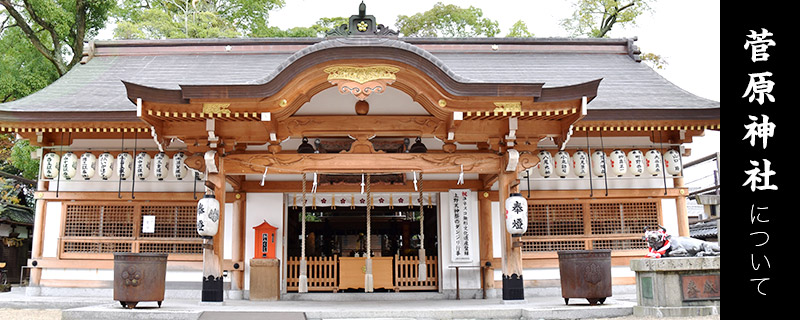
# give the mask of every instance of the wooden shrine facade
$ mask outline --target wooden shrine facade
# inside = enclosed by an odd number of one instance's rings
[[[682,233],[688,233],[683,178],[662,176],[643,188],[622,183],[603,190],[593,186],[602,178],[563,179],[569,187],[553,187],[559,178],[535,178],[528,199],[532,228],[517,244],[503,227],[504,198],[523,187],[522,173],[539,165],[538,151],[596,150],[605,140],[612,149],[678,149],[706,130],[720,130],[719,103],[693,96],[668,83],[640,62],[632,39],[412,39],[377,31],[373,33],[312,39],[247,39],[100,41],[92,43],[83,62],[51,86],[26,98],[0,105],[0,132],[12,133],[46,149],[43,153],[147,153],[150,159],[163,152],[171,159],[182,151],[189,174],[185,180],[168,177],[161,187],[154,178],[124,180],[112,176],[108,182],[93,178],[83,187],[79,178],[69,181],[58,178],[40,179],[34,233],[32,283],[59,286],[76,285],[67,280],[42,280],[42,270],[49,268],[83,269],[112,267],[109,253],[123,247],[135,252],[172,250],[170,265],[197,270],[201,241],[182,223],[156,230],[156,235],[140,233],[142,215],[169,216],[174,220],[188,219],[201,189],[208,186],[231,211],[220,222],[221,235],[214,238],[214,250],[221,269],[233,272],[232,288],[245,289],[245,265],[250,257],[246,249],[249,219],[268,209],[280,216],[287,206],[285,194],[302,192],[299,174],[357,175],[368,174],[402,174],[401,183],[375,183],[372,192],[415,193],[410,174],[424,174],[424,191],[444,193],[452,189],[468,189],[476,194],[479,258],[475,265],[490,264],[504,274],[521,274],[524,269],[556,266],[555,250],[597,248],[636,241],[632,227],[664,223],[663,199],[674,201],[676,209],[669,214]],[[109,212],[104,219],[114,219],[113,210],[132,227],[121,229],[110,238],[99,233],[85,234],[73,225],[109,226],[79,213],[95,206]],[[357,183],[320,183],[317,193],[356,193]],[[617,265],[644,252],[640,247],[630,246],[614,256]],[[417,137],[428,146],[426,152],[409,152]],[[59,232],[55,244],[44,239],[50,227]],[[488,270],[484,287],[494,287],[494,274]],[[644,218],[618,216],[620,211],[641,213]],[[225,232],[231,232],[230,252],[225,252]],[[623,231],[607,226],[620,221],[629,227]],[[267,194],[271,202],[252,199],[255,194]],[[104,251],[80,250],[100,244]],[[495,252],[493,241],[501,242],[501,252]],[[312,153],[302,152],[304,138]],[[191,179],[196,171],[201,181]]]

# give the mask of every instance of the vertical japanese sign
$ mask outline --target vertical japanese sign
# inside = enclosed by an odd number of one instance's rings
[[[789,160],[784,155],[792,145],[779,142],[796,134],[791,126],[791,115],[787,114],[787,103],[792,103],[793,97],[781,88],[789,88],[795,84],[788,80],[795,72],[778,66],[787,64],[792,57],[784,55],[778,49],[785,45],[787,30],[782,31],[773,24],[754,22],[736,29],[738,40],[729,40],[729,48],[738,47],[738,53],[731,57],[737,68],[736,83],[730,81],[729,85],[738,91],[727,95],[737,111],[735,115],[739,120],[735,126],[736,150],[733,160],[736,164],[734,206],[735,210],[727,220],[736,220],[737,226],[731,236],[736,244],[726,246],[735,250],[737,269],[742,271],[742,278],[736,280],[735,286],[742,285],[745,301],[772,301],[780,295],[781,284],[789,280],[776,273],[776,265],[780,263],[776,248],[775,229],[791,223],[786,214],[776,214],[778,210],[785,212],[783,202],[790,201],[784,194],[792,185],[784,183],[786,175],[792,174],[787,168]]]
[[[468,262],[472,261],[472,251],[475,250],[471,245],[471,215],[469,201],[471,191],[468,189],[455,189],[449,191],[448,201],[450,209],[448,214],[450,223],[451,245],[451,256],[453,262]]]

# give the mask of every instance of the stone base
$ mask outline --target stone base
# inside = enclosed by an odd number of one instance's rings
[[[676,317],[718,315],[720,310],[720,256],[714,257],[665,258],[657,259],[640,259],[632,260],[630,266],[632,271],[636,272],[637,305],[634,309],[634,316]]]

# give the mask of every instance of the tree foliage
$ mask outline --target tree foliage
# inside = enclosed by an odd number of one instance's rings
[[[536,36],[533,33],[529,32],[526,24],[523,20],[519,20],[513,24],[506,36],[512,38],[521,38],[532,37]]]
[[[575,10],[570,18],[562,20],[561,25],[575,36],[586,36],[598,38],[606,37],[614,26],[622,26],[631,24],[635,24],[635,19],[645,12],[651,10],[649,3],[654,0],[578,0],[575,4]]]
[[[115,4],[115,0],[0,0],[0,5],[4,10],[0,12],[0,21],[6,21],[0,30],[0,36],[6,37],[5,31],[15,28],[20,32],[43,57],[53,65],[59,76],[64,74],[73,66],[79,62],[83,54],[84,40],[95,36],[99,30],[104,27],[110,10]]]
[[[403,15],[398,16],[395,24],[399,32],[405,36],[410,37],[492,37],[496,35],[500,32],[498,22],[484,17],[481,9],[471,6],[468,8],[462,8],[455,5],[445,5],[438,1],[431,10],[409,16]]]
[[[281,29],[268,26],[269,11],[280,8],[286,3],[282,0],[122,0],[118,8],[113,11],[113,16],[117,21],[117,26],[114,31],[115,38],[124,39],[202,38],[247,37],[269,37],[280,33]]]

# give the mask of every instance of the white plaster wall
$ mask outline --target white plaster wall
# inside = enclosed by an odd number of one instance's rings
[[[439,222],[440,270],[440,288],[443,290],[452,290],[456,289],[456,278],[455,269],[450,266],[480,266],[478,219],[478,201],[476,192],[471,192],[468,198],[469,230],[470,238],[469,246],[474,249],[470,251],[470,261],[466,262],[453,262],[451,251],[451,220],[449,216],[450,210],[449,193],[445,192],[439,194]],[[462,289],[480,289],[480,268],[463,268],[459,270],[459,287]]]
[[[224,209],[224,229],[223,252],[223,259],[232,259],[232,254],[233,218],[233,203],[226,203]]]
[[[46,203],[45,212],[45,223],[43,233],[44,237],[43,241],[42,254],[43,257],[57,257],[58,245],[58,241],[60,237],[61,227],[62,203],[50,201]]]
[[[266,220],[271,225],[278,227],[277,233],[280,235],[277,240],[276,245],[276,255],[281,261],[281,273],[285,275],[285,262],[286,260],[283,242],[286,236],[284,224],[285,212],[284,195],[280,193],[248,193],[246,201],[245,242],[245,255],[244,259],[245,269],[245,290],[249,290],[250,280],[250,269],[249,262],[254,256],[254,246],[255,236],[253,228]],[[285,281],[281,281],[281,290],[285,293]]]

